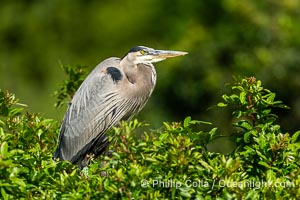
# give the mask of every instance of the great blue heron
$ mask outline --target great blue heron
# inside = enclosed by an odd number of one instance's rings
[[[76,92],[67,110],[60,130],[58,147],[54,156],[55,159],[68,160],[82,168],[87,165],[86,157],[91,154],[97,156],[104,152],[108,146],[109,142],[105,132],[122,120],[127,120],[142,109],[149,98],[155,86],[156,80],[156,72],[152,63],[158,62],[168,58],[184,55],[188,53],[179,51],[157,50],[142,46],[132,47],[123,59],[114,57],[106,59],[97,66],[93,70],[84,81]]]

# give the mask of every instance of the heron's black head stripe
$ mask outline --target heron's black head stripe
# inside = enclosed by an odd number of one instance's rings
[[[130,49],[128,53],[133,52],[137,52],[141,50],[145,49],[145,47],[140,46],[137,46],[133,47]]]
[[[118,69],[114,67],[109,67],[105,70],[108,72],[106,73],[110,75],[112,79],[115,83],[121,80],[122,78],[122,74],[119,69]]]

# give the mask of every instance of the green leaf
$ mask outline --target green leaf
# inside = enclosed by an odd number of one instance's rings
[[[167,122],[163,122],[164,127],[165,125],[166,130],[170,130],[171,129],[168,123]]]
[[[246,97],[247,93],[246,95],[246,92],[242,91],[240,94],[240,102],[243,104],[247,104]]]
[[[184,124],[183,122],[184,128],[185,128],[189,126],[189,122],[191,121],[191,117],[189,116],[184,119]]]
[[[2,157],[7,157],[8,153],[7,155],[8,151],[8,143],[5,141],[4,141],[1,146],[0,152]]]
[[[147,146],[147,143],[146,142],[142,142],[138,144],[138,147],[143,147]]]
[[[235,124],[234,125],[234,126],[242,128],[248,131],[253,129],[253,128],[249,121],[245,120],[242,120],[240,121]]]
[[[144,159],[150,162],[157,162],[157,160],[153,158],[148,157]]]
[[[26,187],[26,183],[21,179],[16,177],[10,177],[10,179],[12,182],[13,183],[14,183],[20,186],[21,188],[25,188]]]
[[[229,105],[222,102],[221,102],[216,105],[219,107],[227,107]]]
[[[169,133],[164,133],[159,136],[159,140],[163,141],[167,138],[169,137]]]
[[[209,133],[210,134],[210,138],[213,139],[216,134],[216,132],[218,128],[214,127],[216,128],[212,128]]]
[[[276,95],[275,93],[270,93],[267,99],[267,102],[271,104],[271,102],[272,104],[274,100]]]
[[[1,194],[3,198],[3,200],[8,200],[8,196],[4,188],[2,186],[1,188]]]
[[[269,169],[270,168],[269,164],[263,161],[259,161],[258,163],[263,166],[264,166]]]
[[[186,191],[180,191],[180,195],[187,198],[191,198],[191,194],[190,194]]]
[[[300,131],[298,131],[292,135],[291,140],[292,143],[296,143],[300,135]]]
[[[244,141],[245,143],[249,143],[250,141],[251,131],[246,131],[248,132],[244,133]]]

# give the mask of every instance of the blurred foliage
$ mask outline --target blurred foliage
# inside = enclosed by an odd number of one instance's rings
[[[107,133],[110,137],[112,153],[110,157],[103,156],[93,160],[89,166],[81,171],[77,167],[66,161],[54,162],[52,158],[59,129],[58,123],[54,120],[45,118],[40,115],[25,112],[24,105],[19,103],[14,94],[0,90],[0,197],[5,200],[10,199],[173,199],[273,199],[297,199],[300,194],[300,145],[299,141],[300,131],[291,134],[282,132],[277,120],[281,117],[271,112],[274,107],[287,108],[281,102],[275,99],[275,94],[262,86],[261,81],[252,77],[247,79],[236,79],[230,85],[230,91],[222,96],[223,100],[218,105],[217,110],[224,111],[224,107],[231,107],[233,111],[232,116],[235,120],[234,124],[235,128],[231,135],[237,143],[237,148],[230,154],[213,153],[206,150],[206,145],[217,137],[218,130],[207,122],[194,120],[190,117],[186,117],[183,122],[164,123],[160,129],[152,130],[147,125],[136,120],[121,123]],[[60,92],[66,97],[72,92],[62,87]],[[209,131],[204,131],[199,125],[208,127]]]
[[[78,66],[73,67],[69,65],[61,65],[61,66],[65,73],[66,74],[68,75],[68,79],[63,82],[60,86],[58,90],[54,92],[54,96],[58,97],[57,98],[57,101],[55,105],[55,107],[60,107],[65,104],[69,102],[72,98],[75,93],[80,86],[84,79],[87,73],[85,68],[87,67],[83,66]]]
[[[268,88],[277,92],[277,96],[293,108],[288,111],[274,111],[282,116],[280,120],[283,130],[292,131],[299,130],[300,112],[300,87],[299,77],[300,51],[300,1],[296,0],[267,1],[253,0],[236,1],[232,0],[213,0],[209,1],[189,0],[146,0],[137,2],[132,0],[119,1],[73,0],[32,1],[2,0],[0,8],[0,87],[16,92],[29,106],[31,111],[44,113],[49,117],[61,120],[65,109],[55,110],[51,106],[55,101],[51,96],[58,83],[66,79],[59,66],[59,62],[74,65],[80,64],[89,67],[89,71],[101,61],[108,57],[115,56],[122,57],[132,46],[143,45],[159,49],[170,49],[188,51],[189,55],[184,57],[162,62],[157,64],[158,77],[157,86],[150,101],[140,115],[140,119],[149,121],[153,127],[158,127],[161,121],[178,121],[188,115],[209,121],[214,120],[218,125],[225,126],[229,124],[228,118],[230,111],[225,112],[221,115],[212,110],[208,112],[203,112],[209,107],[219,101],[219,96],[227,90],[221,90],[224,82],[228,82],[232,75],[255,76],[262,80]]]

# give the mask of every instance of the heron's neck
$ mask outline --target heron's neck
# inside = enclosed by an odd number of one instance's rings
[[[137,90],[133,92],[139,93],[141,92],[151,94],[156,82],[156,72],[154,66],[151,64],[139,64],[135,65],[127,61],[126,63],[126,59],[123,59],[120,64],[122,68],[126,78],[127,78],[129,82],[133,84],[133,86],[132,90]]]

